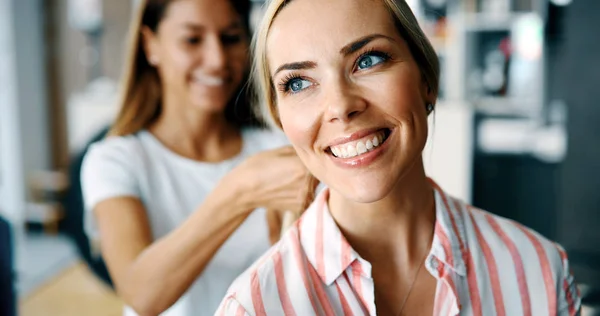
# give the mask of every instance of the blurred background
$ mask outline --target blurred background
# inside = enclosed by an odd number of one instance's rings
[[[441,95],[431,122],[430,139],[424,157],[428,173],[447,191],[479,207],[520,222],[561,243],[567,250],[586,305],[583,315],[600,315],[593,306],[600,306],[600,129],[600,108],[597,104],[596,86],[600,81],[600,38],[596,33],[600,26],[600,0],[408,0],[438,52],[442,67]],[[103,136],[116,112],[116,101],[128,26],[137,1],[125,0],[0,0],[0,218],[0,315],[121,315],[122,303],[112,291],[111,283],[94,243],[84,235],[82,221],[83,211],[79,181],[80,162],[88,145]],[[261,1],[256,1],[255,19],[260,17]]]

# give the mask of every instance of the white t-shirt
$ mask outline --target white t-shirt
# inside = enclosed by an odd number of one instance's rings
[[[283,134],[267,130],[251,129],[244,129],[242,133],[243,145],[240,154],[230,159],[217,163],[205,163],[192,160],[178,155],[168,149],[149,132],[144,130],[132,135],[108,138],[92,145],[85,157],[82,168],[82,188],[86,211],[85,222],[86,231],[92,240],[99,238],[92,210],[101,200],[123,196],[130,196],[140,198],[146,208],[154,240],[164,236],[180,225],[198,208],[222,177],[250,155],[266,150],[273,149],[287,145],[287,140]],[[200,276],[185,294],[169,309],[160,315],[170,316],[213,315],[232,281],[256,260],[269,248],[268,229],[264,209],[256,209],[221,247]],[[126,307],[124,315],[137,315],[131,308]]]

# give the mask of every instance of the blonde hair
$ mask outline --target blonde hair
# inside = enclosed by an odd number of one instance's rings
[[[130,25],[128,44],[119,104],[120,109],[115,122],[109,132],[109,136],[122,136],[134,133],[149,126],[157,119],[161,112],[162,104],[162,90],[160,78],[157,69],[151,65],[145,53],[142,32],[142,28],[146,27],[151,31],[156,33],[168,7],[175,0],[143,0],[138,4],[136,14]],[[257,126],[259,122],[254,116],[245,93],[240,92],[237,96],[233,95],[225,110],[225,117],[236,126]],[[235,10],[242,17],[245,28],[249,30],[248,22],[251,7],[249,0],[230,0]]]
[[[159,76],[157,71],[149,62],[144,51],[141,30],[147,21],[144,17],[148,15],[149,5],[148,1],[145,0],[138,4],[138,9],[131,23],[129,31],[128,46],[124,68],[124,72],[119,103],[120,109],[115,122],[109,131],[109,135],[114,136],[121,136],[134,133],[146,127],[157,118],[160,113],[161,91],[161,85]],[[155,31],[158,24],[158,20],[162,17],[156,17],[154,28],[147,26]]]
[[[281,124],[277,111],[275,101],[275,92],[270,74],[270,70],[268,66],[266,49],[268,33],[274,20],[280,11],[293,0],[271,0],[268,4],[263,17],[256,31],[253,41],[253,59],[252,74],[256,100],[255,109],[258,115],[271,126],[281,128]],[[420,27],[416,18],[407,3],[403,0],[380,0],[386,5],[395,23],[399,33],[407,43],[412,55],[420,69],[422,76],[431,92],[437,96],[439,85],[439,76],[440,70],[438,57],[432,45]]]

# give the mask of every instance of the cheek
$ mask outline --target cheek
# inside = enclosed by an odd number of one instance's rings
[[[299,149],[303,151],[308,151],[312,149],[318,128],[319,116],[317,112],[301,103],[292,104],[292,102],[280,102],[281,106],[278,106],[278,110],[282,126],[284,131],[292,143]]]
[[[167,54],[167,63],[161,63],[162,73],[168,77],[171,81],[175,81],[179,82],[186,81],[188,76],[193,69],[193,56],[190,52],[176,47],[171,49]]]
[[[419,78],[419,76],[410,75],[412,76],[401,76],[397,78],[398,84],[393,94],[390,94],[390,100],[389,104],[395,104],[389,110],[400,122],[402,142],[407,154],[411,156],[420,153],[423,149],[427,140],[428,128],[427,116],[425,108],[425,101],[421,92],[421,87],[420,80],[409,79],[412,78]]]
[[[294,115],[293,111],[288,111],[279,109],[280,120],[282,125],[283,130],[294,146],[298,146],[304,149],[304,147],[307,143],[307,130],[306,123],[301,116]]]
[[[402,117],[408,116],[412,117],[415,112],[423,110],[425,106],[421,96],[417,82],[413,79],[416,76],[410,76],[399,74],[383,82],[378,88],[383,92],[378,95],[381,99],[380,104],[385,107],[386,111],[395,116]],[[382,91],[387,91],[386,94]]]
[[[314,145],[315,134],[311,128],[307,128],[300,124],[293,124],[298,122],[297,121],[291,122],[283,118],[281,119],[282,127],[291,144],[294,148],[299,158],[303,164],[310,172],[312,174],[319,179],[323,179],[320,177],[323,173],[323,167],[319,160],[319,158],[314,150]]]

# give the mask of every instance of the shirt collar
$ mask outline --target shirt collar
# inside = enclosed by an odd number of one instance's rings
[[[464,220],[464,213],[465,203],[450,196],[437,185],[433,180],[429,179],[434,190],[436,209],[436,223],[434,237],[430,254],[445,265],[458,274],[462,276],[466,276],[466,269],[465,256],[467,247]]]
[[[358,254],[350,245],[339,229],[328,208],[329,188],[324,188],[317,196],[314,201],[305,212],[298,223],[301,245],[309,261],[321,279],[325,284],[330,285],[356,260],[366,261],[362,260]],[[370,275],[370,263],[362,267],[362,274]]]
[[[314,268],[321,279],[326,285],[330,285],[356,261],[360,262],[358,273],[371,278],[371,265],[358,254],[350,245],[339,229],[328,208],[329,189],[325,188],[318,195],[303,215],[298,223],[301,244],[308,260]],[[434,181],[430,180],[435,192],[436,220],[434,237],[426,265],[431,262],[430,258],[434,257],[456,273],[462,276],[466,276],[466,269],[463,255],[466,248],[464,226],[462,212],[463,204],[447,195]]]

